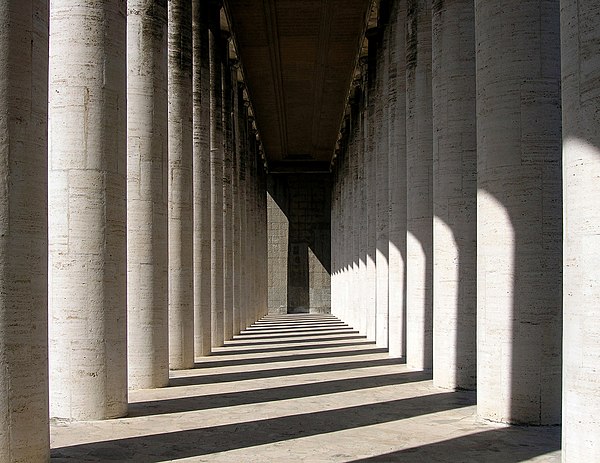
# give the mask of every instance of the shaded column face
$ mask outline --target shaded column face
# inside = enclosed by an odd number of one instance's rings
[[[201,0],[192,0],[193,16],[193,141],[193,162],[194,242],[193,246],[194,266],[194,334],[196,355],[208,355],[211,350],[211,278],[207,277],[211,272],[211,182],[210,159],[210,86],[208,13],[208,2]]]
[[[478,414],[483,418],[497,421],[536,424],[554,424],[560,422],[561,370],[561,300],[562,236],[560,144],[561,140],[559,25],[559,6],[557,2],[521,2],[503,1],[491,3],[477,0],[475,4],[477,107],[478,190],[477,309],[477,364]]]
[[[389,149],[389,208],[390,212],[389,233],[389,353],[391,357],[404,357],[406,352],[406,330],[405,321],[406,279],[405,267],[406,263],[406,101],[406,57],[405,53],[406,21],[406,1],[391,1],[389,26],[385,32],[390,35],[389,50],[390,67],[389,72],[389,113],[388,117],[389,131],[388,145]]]
[[[407,161],[406,169],[407,181],[407,298],[406,302],[407,320],[407,364],[413,369],[428,369],[432,367],[432,256],[433,252],[432,233],[432,149],[431,52],[431,15],[430,2],[426,0],[409,0],[407,4],[406,79],[406,127]]]
[[[47,221],[47,132],[48,64],[48,1],[7,0],[0,4],[0,153],[0,186],[2,193],[0,207],[0,461],[49,461],[48,402]]]
[[[128,235],[128,369],[130,389],[150,388],[166,386],[168,382],[168,246],[167,242],[168,224],[167,210],[168,194],[168,141],[167,136],[168,114],[167,83],[167,0],[129,0],[128,5],[127,30],[128,48],[127,59],[128,73],[127,116],[128,197],[127,225]]]
[[[192,2],[185,0],[175,0],[168,3],[168,43],[169,125],[168,130],[169,184],[169,364],[171,369],[192,368],[194,364],[194,313],[193,270],[193,219],[192,176],[193,132],[192,134],[193,100],[189,98],[192,91]]]
[[[221,47],[220,12],[220,2],[210,2],[208,16],[209,39],[210,81],[210,166],[211,188],[211,316],[212,333],[211,340],[213,347],[223,346],[224,342],[224,288],[223,241],[223,161],[224,157],[222,75],[221,67],[222,55]]]
[[[600,433],[597,368],[600,361],[600,270],[600,208],[600,127],[599,106],[600,70],[598,65],[600,34],[600,3],[593,1],[561,1],[562,81],[563,177],[564,209],[564,252],[563,349],[562,462],[600,461]]]
[[[476,116],[474,4],[469,0],[456,0],[444,2],[435,2],[433,7],[432,78],[433,104],[433,230],[434,234],[433,277],[433,376],[435,386],[450,389],[474,389],[476,384],[476,275],[477,229]]]
[[[49,139],[49,207],[52,212],[49,222],[50,372],[50,415],[54,417],[83,420],[111,418],[124,415],[127,409],[126,288],[126,17],[125,1],[117,0],[77,3],[67,0],[53,0],[50,15],[50,46]]]

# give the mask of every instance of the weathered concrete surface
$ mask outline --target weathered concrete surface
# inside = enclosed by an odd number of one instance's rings
[[[388,347],[390,357],[405,357],[406,351],[405,304],[406,300],[406,193],[406,67],[405,41],[406,31],[406,1],[390,1],[389,21],[384,33],[388,37],[388,48],[389,60],[388,79],[389,85],[388,94],[389,110],[387,118],[389,134],[388,147],[389,223],[389,309],[388,332],[389,340]]]
[[[233,285],[234,281],[233,264],[233,184],[232,180],[233,174],[233,122],[232,118],[233,100],[232,78],[229,60],[229,47],[230,33],[223,31],[221,38],[221,74],[222,78],[223,124],[224,147],[223,170],[223,276],[224,307],[223,316],[224,339],[229,341],[233,336]]]
[[[560,58],[559,47],[559,6],[557,2],[514,2],[506,0],[493,3],[475,0],[477,96],[478,200],[477,260],[478,360],[477,376],[478,413],[482,418],[497,421],[533,424],[555,424],[561,421],[561,281],[562,262]]]
[[[211,273],[211,207],[210,124],[210,84],[208,17],[209,11],[207,2],[200,0],[192,0],[193,27],[192,31],[193,55],[193,202],[194,226],[193,236],[194,276],[194,349],[196,357],[210,354],[212,345],[211,340],[211,278],[206,277]]]
[[[427,374],[409,370],[333,317],[304,314],[265,318],[211,356],[200,361],[201,369],[172,372],[171,388],[132,392],[130,418],[108,422],[68,423],[52,427],[52,463],[127,461],[148,463],[172,460],[224,462],[246,461],[277,462],[298,461],[311,462],[478,462],[503,463],[507,461],[559,463],[560,428],[510,427],[476,421],[473,392],[443,392],[433,386]]]
[[[192,3],[184,0],[173,0],[168,3],[169,91],[169,234],[169,364],[171,369],[193,368],[194,362],[194,296],[193,273],[193,202],[192,198],[193,180],[193,100],[189,97],[192,93]]]
[[[127,5],[127,66],[128,70],[127,89],[127,233],[128,375],[128,384],[130,389],[162,387],[167,385],[169,364],[168,341],[168,149],[167,44],[167,2],[163,0],[130,0]]]
[[[44,0],[11,0],[0,3],[0,165],[0,188],[2,192],[0,207],[0,461],[23,463],[49,460],[48,399],[48,305],[47,170],[48,32],[48,2]]]
[[[293,312],[330,313],[331,309],[330,279],[331,265],[331,180],[329,174],[293,174],[273,174],[268,177],[268,191],[270,204],[268,225],[269,229],[269,312],[295,313]]]
[[[562,420],[563,426],[563,462],[600,461],[600,402],[598,392],[598,367],[600,360],[600,269],[600,183],[600,73],[599,58],[600,28],[600,4],[594,0],[574,1],[561,1],[563,165],[564,233],[563,372]]]
[[[51,122],[49,129],[49,208],[52,212],[49,218],[50,392],[50,416],[70,419],[101,419],[125,415],[127,410],[126,291],[126,4],[120,0],[81,3],[75,6],[71,0],[53,0],[51,13],[49,118]]]
[[[436,386],[449,389],[474,389],[476,385],[476,312],[477,294],[476,289],[477,265],[477,179],[476,164],[477,160],[474,5],[471,0],[434,1],[432,23],[433,170],[433,351],[433,381]]]
[[[213,347],[223,346],[224,341],[224,299],[223,226],[223,163],[224,155],[222,77],[221,63],[222,59],[219,2],[209,2],[210,6],[208,22],[209,30],[210,94],[210,163],[211,185],[211,266],[211,342]]]
[[[408,367],[415,369],[432,369],[432,327],[433,323],[432,304],[432,256],[433,252],[432,233],[433,226],[432,211],[432,122],[431,77],[431,15],[430,0],[408,0],[407,5],[406,80],[406,125],[407,159],[406,173],[407,177],[407,249],[406,318],[407,346],[406,355]]]

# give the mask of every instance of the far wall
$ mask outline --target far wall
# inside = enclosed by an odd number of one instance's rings
[[[269,313],[331,313],[331,270],[330,241],[331,237],[330,206],[331,176],[327,174],[273,174],[268,177],[268,233]]]

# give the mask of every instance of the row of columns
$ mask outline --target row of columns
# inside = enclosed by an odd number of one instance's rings
[[[49,417],[72,420],[106,419],[126,415],[128,389],[161,387],[168,384],[169,369],[193,368],[195,356],[205,355],[266,314],[266,178],[262,150],[237,62],[229,57],[231,41],[221,29],[221,2],[173,0],[95,1],[37,0],[8,0],[0,5],[0,153],[2,160],[0,300],[0,409],[0,461],[27,462],[49,460]]]
[[[434,385],[450,389],[477,389],[478,416],[492,421],[541,425],[563,423],[563,457],[565,461],[591,461],[600,458],[597,382],[592,372],[600,359],[600,294],[595,288],[599,275],[595,263],[598,225],[598,169],[600,165],[598,51],[600,8],[592,2],[520,2],[509,0],[493,3],[478,1],[380,0],[377,27],[367,31],[368,55],[360,61],[335,160],[332,205],[332,311],[358,328],[395,357],[404,357],[410,369],[432,370]]]

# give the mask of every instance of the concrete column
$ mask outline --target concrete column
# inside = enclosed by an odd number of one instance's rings
[[[352,201],[349,207],[352,216],[351,235],[349,242],[351,246],[352,281],[351,282],[352,287],[351,300],[353,311],[351,323],[352,327],[359,328],[360,313],[362,309],[361,304],[360,271],[359,241],[360,233],[360,225],[362,218],[360,215],[360,207],[361,187],[359,177],[359,154],[362,150],[360,142],[360,92],[356,83],[354,83],[353,93],[350,100],[352,149],[351,155],[352,195]]]
[[[210,110],[210,70],[209,61],[208,2],[200,0],[192,0],[193,27],[192,32],[193,54],[193,209],[194,220],[193,241],[194,316],[194,349],[196,357],[210,355],[212,345],[211,340],[211,263],[211,195]]]
[[[0,461],[13,462],[49,461],[48,394],[48,327],[47,152],[48,42],[48,0],[7,0],[0,4],[0,155],[2,168],[0,183],[1,194],[0,211],[0,411]]]
[[[169,90],[169,255],[169,364],[171,369],[193,368],[194,364],[194,297],[193,274],[193,206],[192,199],[193,177],[193,102],[190,98],[192,91],[192,2],[181,0],[173,0],[168,3],[169,56],[168,60],[169,70],[168,86]]]
[[[50,21],[49,146],[49,256],[50,416],[78,420],[102,419],[123,416],[127,412],[126,284],[126,10],[124,1],[114,0],[73,4],[72,0],[53,0]],[[36,100],[41,103],[44,98],[41,94]]]
[[[482,418],[495,421],[541,425],[560,423],[561,383],[561,271],[562,267],[561,158],[560,62],[559,37],[559,6],[557,2],[516,2],[505,0],[492,3],[475,0],[477,111],[478,187],[477,362],[478,415]]]
[[[406,24],[406,1],[391,1],[389,25],[385,33],[389,35],[389,88],[388,92],[389,112],[387,119],[389,128],[388,150],[389,162],[388,170],[389,200],[389,332],[389,356],[394,357],[405,357],[406,349],[405,303],[406,299],[406,190],[406,59],[405,51]]]
[[[241,280],[240,287],[240,329],[242,330],[248,327],[248,312],[249,314],[248,287],[249,274],[248,259],[247,208],[247,160],[249,129],[248,124],[248,108],[249,102],[245,100],[244,94],[240,109],[240,145],[239,188],[240,200],[239,204],[240,212],[240,238],[241,242],[240,257],[240,276]]]
[[[438,387],[452,389],[474,389],[476,384],[476,290],[477,214],[476,203],[477,185],[476,160],[475,55],[474,6],[472,0],[453,0],[434,3],[432,52],[433,134],[433,210],[434,214],[433,297],[434,330],[433,347],[433,382]]]
[[[375,29],[367,30],[368,44],[367,99],[365,133],[365,151],[366,189],[367,193],[366,204],[367,213],[365,218],[367,223],[367,251],[366,256],[367,260],[366,271],[366,306],[368,311],[365,335],[369,341],[375,341],[376,337],[377,294],[376,251],[377,247],[376,238],[377,234],[376,207],[376,193],[377,189],[376,176],[376,144],[375,140],[377,123],[376,119],[376,108],[375,104],[377,99],[376,86],[376,72],[377,50],[379,43],[379,32]]]
[[[430,0],[409,0],[407,4],[406,87],[407,195],[407,298],[406,302],[407,320],[407,365],[413,369],[420,370],[432,368],[432,183],[432,111],[431,88],[431,17]]]
[[[167,72],[167,13],[166,2],[159,0],[130,0],[128,4],[127,25],[128,53],[127,115],[128,156],[127,191],[128,331],[128,373],[130,390],[167,386],[169,361],[168,348],[168,246],[167,242],[168,226],[167,208],[168,196],[168,150],[167,127],[168,123]]]
[[[600,106],[598,65],[600,33],[600,3],[591,0],[561,1],[563,161],[564,228],[563,344],[562,461],[566,463],[589,461],[600,461],[600,420],[600,401],[598,395],[598,366],[600,362],[600,272],[600,208],[600,121],[598,110]]]
[[[224,308],[223,316],[224,332],[224,340],[230,340],[233,336],[233,280],[234,276],[233,269],[233,189],[232,185],[233,167],[233,132],[232,119],[233,101],[232,79],[229,58],[229,45],[230,33],[222,31],[221,53],[222,75],[223,121],[224,151],[223,170],[223,259],[224,270],[223,274]]]
[[[340,305],[338,287],[340,260],[338,245],[339,225],[338,217],[339,205],[339,197],[338,193],[339,187],[339,149],[336,149],[334,160],[333,178],[332,183],[331,206],[331,282],[331,313],[340,319]]]
[[[375,123],[376,149],[375,147],[376,165],[376,232],[377,248],[376,255],[377,289],[376,343],[378,347],[388,348],[389,282],[389,269],[388,265],[389,249],[389,194],[388,179],[389,173],[388,150],[389,146],[388,135],[388,126],[389,108],[388,104],[389,54],[388,46],[389,42],[389,34],[384,33],[388,26],[389,16],[389,1],[380,1],[379,28],[379,44],[377,52],[376,77],[377,84]]]
[[[210,274],[211,282],[211,320],[212,332],[211,339],[213,348],[224,345],[224,301],[223,230],[223,163],[224,155],[222,110],[223,111],[221,58],[220,1],[216,0],[209,3],[210,10],[208,19],[209,31],[210,76],[210,162],[211,184],[211,270]]]
[[[233,294],[233,334],[236,335],[244,328],[241,323],[241,232],[241,199],[239,189],[240,182],[239,177],[241,146],[241,139],[240,134],[241,130],[240,117],[240,113],[243,108],[243,85],[238,80],[239,63],[232,60],[232,71],[234,86],[233,113],[234,151],[232,181],[233,194],[234,216],[233,232],[234,250],[233,263],[234,271]]]

